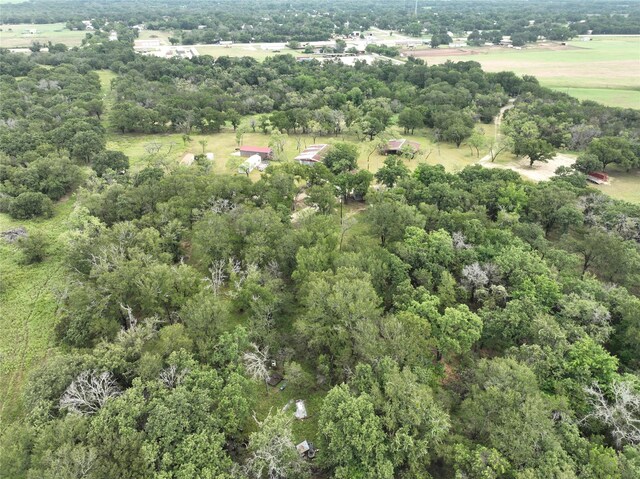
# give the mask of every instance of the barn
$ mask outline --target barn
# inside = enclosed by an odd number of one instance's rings
[[[405,139],[391,139],[383,148],[382,153],[386,155],[397,155],[402,153],[404,149],[410,148],[413,152],[414,156],[420,149],[420,144],[416,142],[409,141]]]
[[[251,146],[241,146],[239,149],[241,157],[250,157],[254,155],[258,155],[264,160],[271,159],[273,154],[273,150],[267,147]]]
[[[321,162],[328,150],[329,146],[328,144],[315,144],[309,146],[298,155],[294,159],[301,164],[308,165],[312,165],[316,163]]]

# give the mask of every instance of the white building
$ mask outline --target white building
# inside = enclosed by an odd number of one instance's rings
[[[262,158],[256,154],[246,159],[238,168],[238,174],[248,174],[252,171],[262,163]]]

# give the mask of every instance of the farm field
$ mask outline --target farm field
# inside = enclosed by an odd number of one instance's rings
[[[44,44],[50,41],[53,43],[62,43],[70,47],[76,46],[80,45],[86,34],[86,31],[71,31],[65,28],[65,23],[54,23],[52,24],[10,24],[0,25],[0,47],[5,48],[14,48],[29,47],[32,43],[37,41]],[[38,32],[34,34],[29,34],[28,31],[34,29]]]
[[[430,64],[439,64],[448,61],[476,61],[482,64],[484,71],[499,71],[508,70],[537,77],[543,85],[569,93],[581,99],[589,99],[613,106],[640,108],[640,36],[602,37],[595,36],[591,42],[576,40],[568,42],[566,46],[549,43],[519,50],[497,47],[488,48],[440,49],[436,50],[426,49],[405,52],[420,57]]]

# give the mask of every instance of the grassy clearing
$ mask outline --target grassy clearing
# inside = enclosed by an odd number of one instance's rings
[[[627,201],[633,203],[640,204],[640,171],[627,172],[611,167],[606,171],[609,175],[610,181],[608,185],[590,185],[594,188],[599,190],[616,199]]]
[[[131,134],[123,135],[111,134],[106,148],[122,151],[129,156],[132,169],[141,169],[162,159],[169,164],[178,164],[187,153],[200,154],[206,152],[214,153],[213,171],[220,173],[236,173],[239,164],[244,160],[234,154],[237,147],[236,136],[231,128],[225,128],[221,133],[209,135],[191,135],[191,141],[186,143],[180,134],[147,135]],[[408,161],[409,168],[413,169],[421,161],[425,161],[429,164],[443,164],[448,171],[457,171],[479,160],[465,145],[458,148],[449,144],[433,142],[427,130],[422,130],[413,135],[404,135],[398,132],[394,137],[411,139],[421,144],[422,154],[416,159]],[[326,137],[317,135],[315,143],[333,143],[344,140],[356,143],[359,147],[359,167],[375,173],[383,164],[385,157],[375,152],[369,155],[372,145],[369,141],[358,142],[355,137],[348,135]],[[284,161],[291,161],[301,150],[315,142],[312,136],[291,134],[285,143]],[[270,136],[257,132],[244,134],[243,145],[268,146]],[[494,133],[494,125],[481,125],[487,137],[491,138]],[[251,179],[259,179],[260,173],[255,169],[251,174]],[[159,151],[154,155],[153,151],[158,147]],[[204,151],[201,141],[205,141]],[[481,156],[487,153],[481,150]]]
[[[617,89],[597,88],[576,88],[552,87],[556,89],[581,100],[589,100],[598,102],[606,105],[619,107],[640,109],[640,90]]]
[[[86,31],[71,31],[65,28],[65,23],[54,23],[52,24],[12,24],[0,25],[0,47],[5,48],[17,48],[28,47],[34,42],[46,43],[50,41],[53,43],[62,43],[70,47],[79,46],[86,35]],[[30,30],[36,30],[34,34],[29,33]]]
[[[513,71],[518,74],[535,75],[543,85],[573,94],[582,99],[591,99],[608,105],[640,108],[640,36],[616,37],[595,37],[590,43],[577,40],[569,42],[566,46],[555,45],[546,47],[540,46],[529,47],[519,50],[497,47],[493,48],[464,48],[465,54],[460,54],[460,49],[452,49],[450,54],[424,52],[422,58],[429,64],[439,64],[449,60],[454,61],[476,61],[482,64],[484,71]]]
[[[250,57],[263,62],[267,57],[272,57],[276,55],[286,54],[299,55],[299,51],[284,48],[278,52],[270,50],[264,50],[257,46],[229,46],[231,47],[216,45],[206,45],[202,46],[194,46],[200,55],[210,55],[214,57],[226,56],[235,57]]]
[[[138,39],[143,40],[156,39],[160,40],[161,45],[170,45],[168,38],[174,36],[172,31],[156,30],[143,30],[139,32]]]
[[[50,219],[14,220],[4,214],[0,214],[0,232],[24,225],[28,232],[38,231],[46,235],[48,239],[47,257],[41,264],[25,265],[21,263],[21,254],[15,245],[0,241],[0,280],[3,288],[0,294],[0,385],[0,424],[11,421],[22,415],[21,396],[22,388],[30,370],[39,364],[44,358],[53,353],[55,348],[54,335],[56,303],[53,291],[64,288],[65,280],[62,259],[63,242],[59,236],[66,231],[66,220],[73,208],[73,200],[67,200],[56,204],[55,215]]]

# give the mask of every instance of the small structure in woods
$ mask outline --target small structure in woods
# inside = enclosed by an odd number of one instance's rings
[[[272,159],[273,151],[270,147],[249,146],[241,146],[239,149],[240,155],[243,157],[250,157],[258,154],[262,160]]]
[[[298,452],[302,457],[306,457],[310,459],[314,458],[316,454],[317,449],[315,447],[313,443],[304,440],[304,441],[297,445],[296,448]]]
[[[277,386],[283,379],[283,377],[280,373],[276,372],[273,372],[269,377],[267,381],[268,384],[273,387]]]
[[[296,400],[296,408],[295,417],[299,419],[306,419],[308,416],[304,400]]]

